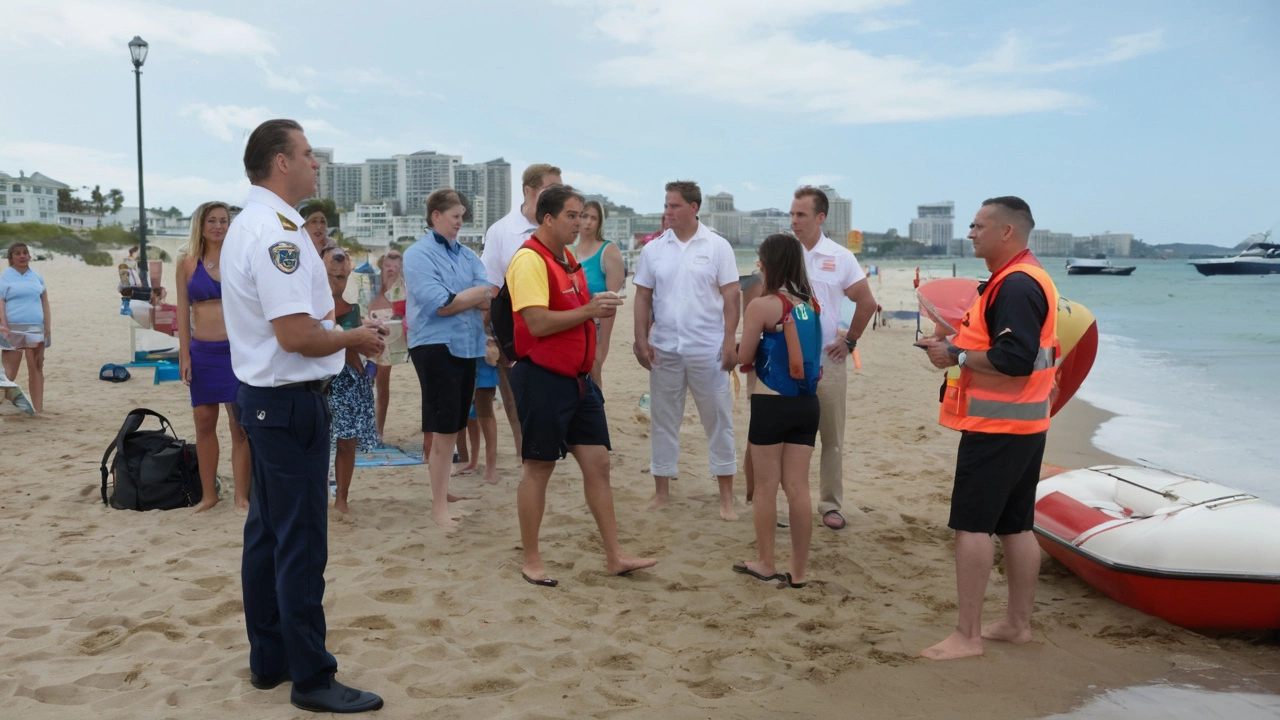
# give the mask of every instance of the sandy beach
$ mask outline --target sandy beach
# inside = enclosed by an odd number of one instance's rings
[[[636,408],[648,378],[630,354],[630,309],[620,316],[604,374],[613,449],[612,477],[620,532],[627,551],[661,558],[658,567],[627,578],[608,576],[575,464],[563,463],[551,483],[542,535],[544,556],[559,588],[537,588],[522,581],[515,499],[519,468],[504,421],[499,423],[501,484],[487,487],[475,476],[454,479],[453,493],[478,496],[455,506],[464,514],[460,530],[446,535],[429,521],[430,493],[425,466],[356,469],[348,518],[331,517],[326,596],[329,648],[338,659],[340,678],[383,695],[388,718],[799,718],[822,717],[1037,718],[1068,711],[1103,691],[1159,681],[1254,693],[1280,693],[1280,651],[1251,637],[1205,637],[1114,603],[1047,558],[1042,567],[1030,645],[987,644],[986,656],[943,664],[920,659],[917,652],[947,635],[957,619],[948,506],[957,435],[936,425],[939,374],[913,346],[915,323],[898,322],[866,334],[859,346],[863,369],[849,373],[845,495],[849,527],[839,533],[815,527],[808,588],[783,589],[730,572],[734,561],[754,557],[754,534],[738,483],[738,523],[721,522],[692,401],[682,433],[681,471],[670,508],[654,513],[641,510],[650,494],[648,423]],[[263,692],[250,687],[239,575],[242,523],[228,496],[209,513],[108,510],[99,499],[99,461],[128,409],[145,406],[170,417],[182,438],[195,439],[187,389],[176,381],[153,386],[151,369],[134,368],[132,381],[113,385],[96,379],[101,364],[128,360],[128,319],[118,315],[115,271],[62,257],[32,265],[49,283],[55,338],[46,360],[46,413],[34,419],[0,406],[3,554],[0,570],[0,699],[6,717],[201,718],[214,719],[309,717],[288,704],[289,685]],[[1106,413],[1074,400],[1054,422],[1046,462],[1071,468],[1115,461],[1088,443]],[[397,366],[386,440],[405,448],[418,444],[419,389],[411,367]],[[886,309],[910,300],[910,277],[894,270],[872,285]],[[1002,613],[1006,586],[998,568],[988,588],[987,619]],[[746,444],[746,396],[735,409],[740,456]],[[223,476],[231,474],[223,422]]]

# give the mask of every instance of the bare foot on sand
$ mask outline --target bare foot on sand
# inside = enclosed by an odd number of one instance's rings
[[[349,512],[349,506],[345,500],[336,500],[334,505],[334,509],[338,512],[343,515],[347,515]]]
[[[739,519],[739,517],[734,510],[732,498],[724,499],[722,498],[719,504],[719,511],[721,519],[725,521],[735,521]]]
[[[969,639],[963,636],[958,632],[954,632],[941,642],[922,651],[921,655],[926,658],[934,660],[950,660],[973,656],[978,656],[983,654],[982,638]]]
[[[1030,628],[1019,628],[1007,618],[1002,619],[983,627],[981,633],[982,638],[1019,644],[1024,644],[1031,641],[1032,635]]]
[[[213,507],[218,503],[218,499],[215,495],[215,497],[203,499],[202,501],[192,508],[192,514],[200,513]]]
[[[669,504],[669,496],[655,494],[651,499],[646,508],[649,511],[661,509]]]
[[[615,575],[626,575],[633,571],[654,566],[659,562],[654,558],[635,558],[624,553],[611,560],[607,560],[606,565],[609,573]]]
[[[476,497],[472,496],[456,496],[452,494],[447,494],[447,501],[451,503],[460,501],[476,499]]]
[[[477,467],[476,463],[469,462],[464,464],[453,465],[449,476],[468,475],[474,472]]]
[[[438,526],[448,531],[455,530],[459,525],[456,518],[450,516],[447,511],[438,515],[434,510],[432,513],[432,521]]]
[[[238,515],[247,515],[250,504],[248,497],[236,497],[234,500],[234,512]]]
[[[496,484],[500,482],[500,478],[495,467],[491,468],[487,468],[484,477],[484,482],[488,484]]]

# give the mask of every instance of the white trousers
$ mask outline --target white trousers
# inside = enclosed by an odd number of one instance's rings
[[[736,474],[737,468],[732,413],[733,399],[728,372],[722,369],[718,356],[687,357],[655,350],[656,361],[650,373],[651,467],[653,476],[672,477],[678,475],[679,449],[679,433],[684,415],[687,391],[692,393],[707,439],[710,474],[715,476]]]

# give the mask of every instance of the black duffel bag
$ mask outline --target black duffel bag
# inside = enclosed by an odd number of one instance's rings
[[[167,418],[149,409],[137,408],[128,413],[119,432],[104,454],[101,466],[101,494],[103,502],[114,508],[144,511],[158,509],[164,510],[194,506],[202,500],[202,489],[199,479],[195,446],[179,438]],[[147,415],[159,418],[161,430],[139,430]],[[109,483],[109,468],[113,482]],[[109,486],[113,491],[108,495]]]

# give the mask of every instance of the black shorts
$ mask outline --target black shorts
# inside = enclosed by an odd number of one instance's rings
[[[751,394],[750,399],[750,421],[748,435],[749,443],[762,446],[783,443],[814,446],[819,427],[820,405],[817,396],[790,396],[759,394]]]
[[[420,382],[422,403],[422,431],[445,434],[456,433],[466,428],[475,387],[476,375],[476,362],[474,358],[458,358],[451,355],[445,344],[430,344],[410,348],[409,352]]]
[[[1010,535],[1032,530],[1037,486],[1047,433],[1029,435],[995,434],[966,431],[962,433],[958,451],[949,527],[958,531],[1002,535]]]
[[[601,445],[611,450],[607,423],[600,391],[587,375],[568,377],[547,370],[526,359],[518,361],[511,370],[511,384],[523,437],[521,454],[524,460],[556,461],[564,458],[572,445]]]

